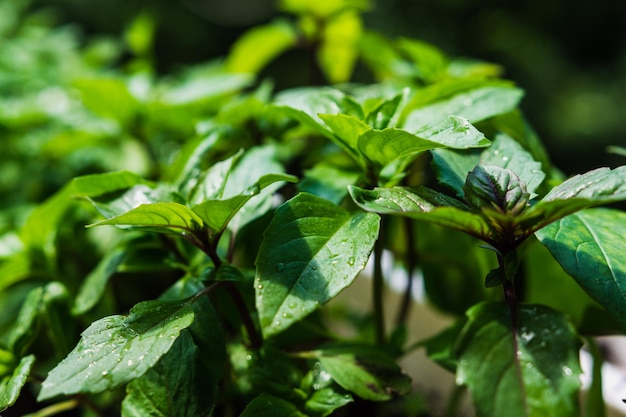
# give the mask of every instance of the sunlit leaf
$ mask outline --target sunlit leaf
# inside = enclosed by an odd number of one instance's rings
[[[51,371],[43,383],[38,399],[43,400],[63,394],[72,394],[82,392],[99,392],[119,386],[143,375],[158,362],[163,355],[168,352],[182,330],[192,324],[194,315],[191,306],[186,302],[145,301],[138,304],[131,310],[129,316],[110,316],[93,322],[82,334],[81,340],[72,352]]]
[[[257,73],[273,59],[297,43],[297,34],[295,29],[288,21],[277,20],[264,25],[260,25],[251,29],[238,38],[232,47],[226,62],[226,66],[229,71],[240,73]]]
[[[323,41],[318,50],[317,58],[321,68],[329,82],[333,84],[349,81],[358,56],[357,43],[362,31],[362,24],[360,16],[356,13],[352,11],[348,11],[332,17],[324,27],[322,37]]]
[[[496,115],[506,113],[516,108],[523,95],[522,90],[509,86],[484,86],[467,91],[461,92],[450,97],[443,98],[432,104],[418,108],[408,114],[402,128],[409,131],[417,131],[436,120],[440,120],[449,115],[457,115],[475,123]],[[417,104],[415,99],[407,107],[407,112]]]
[[[297,182],[297,177],[284,174],[269,174],[262,177],[251,187],[242,194],[223,200],[208,200],[192,207],[193,212],[197,214],[211,230],[218,232],[222,232],[229,222],[248,201],[258,194],[265,188],[277,182]]]
[[[626,305],[625,301],[626,287],[626,259],[623,255],[624,251],[624,238],[626,234],[626,213],[620,211],[607,209],[593,209],[579,212],[563,218],[537,231],[536,235],[561,265],[587,293],[611,314],[622,326],[626,327]]]
[[[199,230],[203,224],[203,220],[191,209],[181,204],[170,202],[159,202],[161,203],[143,204],[125,213],[115,217],[95,223],[89,226],[111,225],[139,227],[159,232],[172,233],[193,233]]]
[[[280,332],[328,301],[349,285],[364,267],[371,251],[379,230],[379,217],[370,213],[350,213],[321,198],[301,193],[278,208],[272,221],[266,230],[256,261],[257,271],[255,283],[256,291],[256,303],[263,334],[269,336]]]
[[[482,216],[468,211],[468,207],[462,202],[424,187],[411,188],[405,187],[377,188],[370,190],[365,190],[355,186],[350,186],[349,191],[355,203],[365,210],[383,214],[394,214],[427,221],[442,226],[462,231],[479,238],[488,238],[490,234],[490,226]]]
[[[512,417],[559,416],[568,417],[578,414],[578,394],[581,370],[578,360],[581,343],[571,326],[563,315],[546,307],[537,305],[520,306],[514,324],[507,305],[496,303],[482,303],[468,310],[468,321],[463,331],[458,347],[457,382],[468,387],[479,416],[508,416]]]
[[[614,169],[600,168],[572,177],[554,188],[539,202],[525,211],[518,221],[527,224],[527,228],[535,231],[555,220],[562,218],[585,208],[626,200],[626,166],[621,166]]]

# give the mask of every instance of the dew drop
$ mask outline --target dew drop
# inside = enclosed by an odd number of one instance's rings
[[[571,376],[573,373],[572,369],[566,366],[563,366],[562,370],[563,372],[566,376]]]
[[[104,370],[106,371],[102,371],[101,375],[104,376],[108,375],[108,371]]]
[[[133,363],[134,363],[132,359],[129,359],[127,362],[127,366],[129,366],[129,367],[133,365]]]
[[[263,284],[258,284],[257,287],[257,289],[261,290],[262,288],[263,290]]]
[[[355,262],[355,257],[349,257],[348,260],[348,265],[350,266],[354,266]]]
[[[279,320],[275,320],[277,321],[274,321],[273,326],[276,326],[277,327],[281,325],[281,322]]]

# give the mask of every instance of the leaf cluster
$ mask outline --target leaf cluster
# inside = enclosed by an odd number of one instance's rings
[[[24,397],[34,397],[26,413],[41,417],[76,407],[87,415],[158,416],[346,416],[366,407],[374,415],[435,415],[400,364],[404,356],[424,346],[432,359],[456,375],[457,384],[468,389],[478,416],[578,415],[580,337],[626,329],[626,264],[622,255],[626,221],[623,210],[596,207],[626,200],[626,167],[600,168],[564,179],[518,108],[524,91],[500,77],[498,65],[454,60],[432,45],[413,39],[392,40],[364,29],[361,14],[371,6],[364,0],[283,0],[278,7],[286,16],[244,33],[224,60],[196,66],[172,77],[157,76],[151,64],[151,42],[155,21],[141,14],[121,40],[78,47],[76,35],[64,29],[40,28],[23,16],[0,26],[8,51],[27,44],[29,58],[47,51],[54,59],[46,66],[34,58],[18,69],[0,52],[0,129],[3,133],[0,196],[0,410],[13,411]],[[454,325],[429,340],[412,341],[406,332],[413,285],[423,284],[429,304],[453,317]],[[278,55],[300,47],[311,50],[311,83],[279,91],[258,74]],[[409,282],[392,329],[385,317],[383,253],[391,254]],[[337,295],[358,280],[372,283],[373,301],[366,318],[331,308]],[[372,72],[371,84],[349,84],[358,61]],[[33,76],[43,79],[48,87],[14,90],[12,81]],[[115,56],[126,48],[132,51],[131,63],[115,68]],[[24,192],[13,196],[12,181]],[[346,321],[348,333],[333,324]],[[28,176],[14,173],[21,163]]]

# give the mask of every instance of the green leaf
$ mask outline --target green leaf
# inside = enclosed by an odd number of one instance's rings
[[[448,59],[442,51],[430,44],[415,39],[401,38],[398,42],[398,46],[416,65],[419,77],[427,82],[433,82],[445,75],[448,64]]]
[[[313,415],[323,417],[327,416],[336,410],[348,404],[353,401],[352,396],[336,385],[332,384],[331,386],[315,389],[312,395],[307,400],[304,407],[307,412]]]
[[[78,315],[85,313],[95,306],[100,299],[110,278],[117,270],[127,257],[126,247],[119,247],[112,250],[104,255],[96,267],[85,278],[78,293],[75,298],[72,313]]]
[[[458,345],[457,382],[468,387],[479,416],[534,417],[538,416],[567,417],[578,415],[578,393],[581,371],[578,360],[581,343],[565,317],[561,314],[544,306],[536,305],[521,306],[517,313],[517,323],[513,324],[508,307],[499,303],[481,303],[468,311],[468,320]]]
[[[354,152],[357,148],[357,142],[359,137],[364,133],[372,130],[372,127],[355,116],[343,114],[318,114],[318,116],[332,131],[336,135],[341,139],[343,146],[348,148],[350,154],[354,155]]]
[[[307,417],[306,415],[300,412],[294,404],[279,398],[273,396],[269,394],[263,393],[253,399],[246,407],[240,416],[241,417]]]
[[[360,57],[366,62],[368,67],[375,75],[377,80],[398,79],[409,79],[414,77],[416,72],[415,66],[410,63],[403,58],[395,46],[386,36],[370,31],[365,31],[362,35],[359,41]]]
[[[415,110],[409,113],[404,122],[402,128],[409,131],[417,131],[436,120],[440,120],[449,115],[457,115],[475,123],[500,114],[506,113],[516,108],[523,95],[523,90],[514,87],[502,85],[483,86],[467,91],[459,93],[445,99]],[[409,111],[417,104],[415,98],[407,106],[405,112]],[[420,95],[415,96],[421,99]]]
[[[396,125],[400,110],[405,103],[410,90],[406,87],[401,93],[396,95],[390,99],[385,99],[368,113],[366,117],[367,123],[375,129],[381,130],[389,127],[393,127]]]
[[[313,2],[306,0],[280,0],[279,5],[279,10],[299,15],[305,15],[312,14],[317,18],[324,20],[345,9],[354,9],[358,11],[363,11],[368,10],[371,6],[369,0],[326,0]]]
[[[442,226],[465,232],[473,236],[486,240],[490,238],[490,226],[483,217],[469,211],[469,207],[462,202],[424,187],[411,188],[407,187],[376,188],[372,190],[365,190],[355,186],[349,186],[349,191],[355,203],[365,210],[381,214],[394,214],[427,221]]]
[[[488,146],[491,142],[466,119],[458,116],[451,115],[440,119],[436,122],[432,122],[423,126],[413,133],[418,136],[445,146],[438,146],[448,148],[463,149]]]
[[[478,165],[468,174],[464,188],[465,197],[465,201],[477,209],[494,209],[499,211],[504,214],[517,215],[525,209],[529,200],[529,194],[526,189],[526,186],[513,171],[495,166],[488,166]]]
[[[89,227],[105,225],[110,225],[140,227],[149,230],[164,233],[173,233],[177,234],[194,233],[200,230],[203,225],[203,220],[191,209],[181,204],[170,202],[159,202],[161,203],[143,204],[121,215],[89,225]]]
[[[441,311],[458,316],[464,316],[466,310],[473,305],[485,299],[488,295],[484,287],[482,279],[490,269],[495,267],[493,255],[479,246],[480,242],[468,235],[427,222],[415,222],[415,233],[417,233],[418,256],[423,276],[424,289],[429,303]]]
[[[527,228],[535,231],[554,221],[585,208],[626,200],[626,166],[621,166],[614,169],[600,168],[572,177],[554,188],[540,201],[529,209],[517,220],[521,223],[525,223]]]
[[[114,388],[143,375],[158,362],[163,355],[168,352],[182,330],[193,323],[194,313],[188,302],[145,301],[138,304],[131,309],[129,316],[110,316],[93,322],[82,334],[81,340],[71,353],[51,371],[43,383],[38,399],[43,400],[63,394],[71,394],[83,392],[95,393]]]
[[[606,316],[601,322],[609,325],[608,314],[603,310],[596,303],[558,263],[547,248],[536,240],[532,239],[524,245],[522,258],[524,277],[524,298],[528,303],[537,304],[542,304],[566,314],[572,323],[579,328],[586,312],[589,308],[597,309]],[[596,323],[593,327],[598,327]]]
[[[323,41],[317,51],[317,59],[322,70],[330,84],[346,82],[350,80],[358,55],[357,44],[362,31],[362,23],[360,15],[353,11],[349,10],[333,16],[333,18],[328,20],[324,26],[321,36]]]
[[[189,332],[184,330],[169,350],[157,363],[142,376],[130,382],[127,387],[127,394],[122,403],[122,417],[162,416],[177,417],[210,417],[216,404],[217,388],[216,381],[212,380],[203,363],[200,352]]]
[[[369,213],[350,213],[321,198],[301,193],[279,207],[266,231],[256,259],[257,270],[256,279],[256,302],[263,334],[269,336],[278,333],[315,310],[320,304],[324,304],[349,285],[364,267],[378,235],[380,217]]]
[[[303,398],[303,392],[298,388],[303,377],[300,367],[290,355],[283,351],[271,348],[264,348],[256,350],[249,350],[240,345],[230,345],[229,350],[235,384],[238,390],[247,396],[262,392],[273,395],[286,400],[300,403]]]
[[[11,375],[5,376],[0,380],[0,412],[13,405],[17,400],[23,387],[26,383],[35,360],[35,355],[29,355],[22,358]]]
[[[446,185],[460,197],[464,196],[463,187],[468,173],[478,164],[495,166],[508,169],[516,173],[525,184],[531,199],[536,196],[535,191],[546,176],[541,169],[541,164],[533,159],[532,155],[528,152],[516,141],[506,134],[499,133],[494,138],[491,145],[480,152],[476,151],[462,151],[450,149],[436,149],[432,151],[433,157],[433,163],[439,183]]]
[[[407,394],[411,389],[410,378],[401,372],[400,368],[393,359],[378,348],[366,345],[337,345],[323,348],[316,352],[323,369],[330,374],[333,380],[343,388],[354,393],[363,399],[375,401],[386,401],[400,395]]]
[[[277,20],[264,25],[257,26],[249,30],[239,37],[232,47],[226,61],[226,67],[229,71],[239,73],[257,73],[269,63],[273,59],[296,44],[297,40],[297,34],[295,29],[289,22],[281,20]]]
[[[257,195],[265,188],[277,182],[283,182],[283,181],[295,183],[298,179],[294,176],[285,174],[269,174],[261,177],[257,182],[242,194],[225,200],[208,200],[191,208],[204,222],[213,231],[220,233],[224,230],[230,221],[250,199]]]
[[[356,183],[360,176],[360,172],[349,171],[330,163],[322,162],[314,166],[312,169],[305,171],[304,177],[298,184],[298,191],[305,192],[323,198],[336,204],[340,204],[347,195],[347,186]]]
[[[607,209],[593,209],[579,212],[563,218],[541,229],[535,233],[537,237],[548,249],[567,273],[595,300],[611,314],[622,326],[626,327],[626,305],[625,301],[626,287],[626,258],[624,258],[624,236],[626,236],[626,212]]]
[[[39,327],[39,317],[42,307],[44,290],[41,286],[30,291],[23,303],[19,314],[10,334],[9,345],[10,350],[17,356],[22,356],[26,354],[28,348],[37,334]]]
[[[95,174],[87,175],[75,178],[71,181],[71,194],[83,197],[97,197],[106,194],[122,190],[126,190],[136,185],[141,184],[149,185],[154,184],[133,173],[126,171],[118,171],[99,174]]]
[[[123,126],[128,126],[136,115],[138,110],[139,104],[130,92],[124,81],[120,79],[100,77],[92,79],[79,79],[74,82],[75,87],[80,91],[83,103],[88,108],[96,114],[103,117],[113,119]]]
[[[217,199],[222,198],[225,191],[226,184],[229,176],[237,162],[241,159],[243,153],[241,150],[229,158],[213,164],[210,168],[200,173],[191,171],[187,183],[182,186],[185,188],[190,188],[187,200],[191,204],[198,204],[210,199]]]

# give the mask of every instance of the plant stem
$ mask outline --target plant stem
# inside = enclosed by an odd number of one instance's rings
[[[382,267],[383,237],[382,231],[383,229],[381,224],[381,231],[377,240],[374,246],[374,253],[373,294],[373,307],[375,331],[375,339],[377,344],[382,345],[385,343],[385,329],[384,318],[383,299],[384,281]]]
[[[224,286],[232,299],[240,316],[247,333],[249,341],[249,348],[254,349],[260,348],[262,344],[262,339],[256,327],[249,310],[239,290],[233,282],[224,281],[219,284]],[[217,252],[216,245],[220,238],[214,239],[215,244],[211,244],[208,240],[202,241],[196,235],[191,239],[189,235],[188,239],[208,256],[213,262],[215,270],[219,269],[223,263]]]
[[[406,253],[407,283],[401,304],[396,319],[396,325],[399,326],[406,322],[412,301],[413,279],[413,272],[416,266],[418,260],[416,256],[415,243],[415,237],[413,233],[413,221],[409,218],[404,218],[405,229],[407,233],[406,240],[406,246],[407,244]]]
[[[29,414],[23,417],[45,417],[52,416],[75,408],[80,404],[76,399],[72,399],[66,401],[60,402],[41,409],[36,412]]]
[[[454,384],[445,412],[443,416],[446,417],[453,417],[457,415],[457,411],[464,394],[465,388],[460,385]]]
[[[223,284],[227,290],[235,305],[248,335],[250,349],[259,349],[262,345],[262,339],[257,329],[243,297],[234,283],[228,281],[224,281]]]

